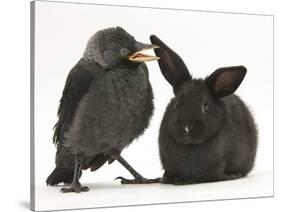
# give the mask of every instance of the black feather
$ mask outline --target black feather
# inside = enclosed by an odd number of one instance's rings
[[[73,67],[68,75],[59,105],[58,110],[58,120],[54,127],[53,143],[63,142],[64,134],[68,129],[71,123],[78,105],[82,98],[88,91],[90,86],[94,79],[92,75],[90,70],[88,70],[84,63],[82,59]],[[95,64],[91,65],[99,66]]]
[[[103,73],[101,67],[97,64],[93,62],[92,63],[88,63],[82,59],[71,69],[68,75],[62,95],[59,106],[57,116],[58,114],[58,120],[54,127],[53,142],[57,145],[56,160],[56,167],[48,178],[46,182],[49,185],[55,185],[61,183],[68,183],[72,182],[74,170],[74,157],[64,146],[65,139],[64,134],[68,131],[71,124],[73,120],[74,115],[79,103],[83,97],[88,91],[95,78],[100,77]]]

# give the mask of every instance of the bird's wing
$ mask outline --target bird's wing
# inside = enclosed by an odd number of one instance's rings
[[[71,124],[77,108],[79,103],[85,94],[87,94],[91,84],[100,76],[103,71],[99,65],[95,63],[91,63],[89,64],[84,62],[81,60],[73,67],[68,75],[59,105],[58,110],[58,120],[54,127],[53,141],[57,146],[56,163],[58,163],[65,154],[65,149],[62,144],[64,141],[64,135],[68,130]]]

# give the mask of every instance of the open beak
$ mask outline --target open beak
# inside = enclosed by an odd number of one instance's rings
[[[143,53],[144,52],[148,50],[155,49],[159,48],[159,46],[152,44],[147,44],[137,43],[137,44],[140,48],[137,49],[141,49],[128,57],[128,58],[130,61],[139,62],[143,62],[156,60],[160,59],[160,57],[148,55]]]

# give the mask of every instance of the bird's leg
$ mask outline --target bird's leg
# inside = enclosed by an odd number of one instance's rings
[[[85,192],[89,190],[89,188],[85,186],[81,186],[81,185],[79,181],[79,174],[81,171],[81,167],[83,159],[76,155],[75,156],[75,164],[74,175],[73,180],[69,188],[63,188],[62,187],[61,192],[65,193],[72,192],[80,193],[81,192]]]
[[[122,184],[148,184],[155,183],[159,182],[160,179],[159,178],[153,179],[147,179],[142,176],[134,169],[133,168],[120,154],[113,154],[112,157],[118,161],[121,164],[132,174],[135,179],[126,179],[122,177],[118,177],[115,179],[120,179]]]

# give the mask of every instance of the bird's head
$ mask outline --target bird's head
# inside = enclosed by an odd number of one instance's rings
[[[99,31],[92,36],[88,42],[86,48],[84,52],[83,58],[88,61],[96,62],[104,68],[110,69],[115,68],[126,68],[135,66],[143,62],[155,60],[160,59],[157,57],[144,54],[143,51],[158,48],[158,46],[151,44],[145,44],[134,40],[136,39],[119,26],[114,28],[109,28]]]

